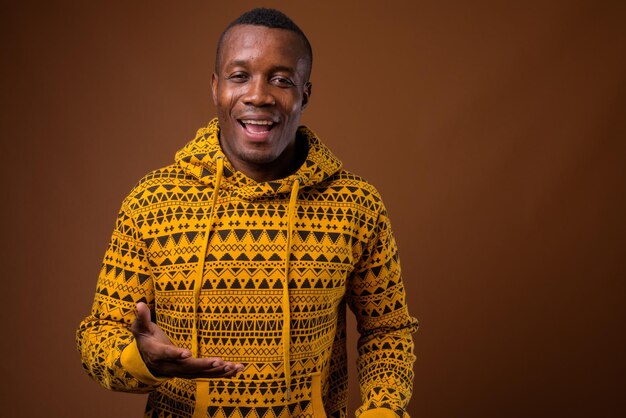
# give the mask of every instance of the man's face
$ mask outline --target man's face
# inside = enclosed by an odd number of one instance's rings
[[[239,170],[252,167],[257,170],[269,164],[287,164],[284,160],[289,154],[292,159],[295,146],[295,136],[302,111],[310,95],[310,85],[308,81],[309,63],[303,41],[295,32],[252,25],[238,25],[230,29],[224,37],[216,71],[212,78],[212,91],[221,130],[220,137],[221,146],[234,167]]]

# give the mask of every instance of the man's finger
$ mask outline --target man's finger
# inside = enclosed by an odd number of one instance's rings
[[[243,371],[244,367],[242,364],[223,361],[218,362],[214,360],[213,364],[201,371],[204,377],[229,377],[233,376],[241,371]]]
[[[161,376],[166,376],[186,378],[214,378],[231,377],[243,370],[244,366],[239,363],[234,363],[226,361],[218,357],[200,358],[193,358],[188,350],[173,346],[165,347],[160,346],[158,352],[153,352],[151,364],[151,370],[153,369]]]
[[[191,352],[186,349],[177,347],[173,345],[163,346],[163,351],[161,354],[163,359],[173,359],[171,360],[180,359],[186,359],[191,357]]]
[[[228,364],[219,358],[187,358],[176,362],[180,366],[180,370],[187,374],[197,375],[199,377],[209,377],[223,374],[227,365]]]
[[[143,302],[139,302],[136,306],[136,318],[135,323],[138,332],[145,332],[149,330],[149,326],[151,322],[150,311],[147,305]]]

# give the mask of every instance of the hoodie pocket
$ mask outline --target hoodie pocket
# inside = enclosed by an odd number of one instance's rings
[[[281,417],[316,418],[326,418],[322,392],[321,373],[313,373],[292,378],[292,394],[290,402],[285,400],[286,388],[284,379],[253,380],[247,379],[220,379],[196,379],[197,389],[195,396],[195,411],[193,417],[197,418],[239,416],[247,416],[247,410],[258,408],[257,415],[263,416],[269,407],[275,408],[273,416]],[[223,408],[230,410],[228,414],[224,414]]]
[[[326,418],[326,415],[323,403],[322,397],[321,376],[319,373],[311,374],[311,401],[313,413],[314,418]]]

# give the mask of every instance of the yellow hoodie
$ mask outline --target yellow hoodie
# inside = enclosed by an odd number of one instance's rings
[[[259,183],[234,170],[219,147],[217,119],[213,121],[176,155],[176,163],[146,175],[123,202],[100,272],[92,312],[79,326],[77,341],[84,368],[101,386],[120,391],[150,393],[145,417],[195,417],[250,418],[346,416],[347,396],[346,337],[345,323],[346,305],[353,311],[359,324],[358,367],[363,406],[356,413],[361,418],[407,417],[405,408],[412,391],[413,342],[410,334],[417,329],[417,321],[408,314],[398,257],[387,214],[378,192],[363,179],[342,169],[339,161],[306,126],[298,129],[297,140],[308,142],[308,156],[297,172],[283,179]],[[135,318],[135,305],[142,300],[149,305],[155,321],[175,345],[190,349],[196,357],[218,357],[245,365],[244,371],[232,379],[199,379],[161,378],[153,376],[142,361],[129,326]]]

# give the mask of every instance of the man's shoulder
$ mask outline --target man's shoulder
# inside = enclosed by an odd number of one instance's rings
[[[162,202],[168,199],[169,193],[176,187],[181,187],[185,188],[186,185],[192,186],[194,182],[192,178],[177,164],[173,164],[154,170],[148,173],[141,178],[130,191],[124,202],[125,206],[132,211],[138,210],[154,203]]]
[[[341,169],[331,176],[323,184],[324,188],[340,195],[352,197],[356,202],[360,202],[374,209],[379,209],[382,205],[382,198],[377,188],[363,177],[347,170]]]
[[[350,171],[346,170],[342,168],[343,169],[338,170],[335,174],[328,178],[332,185],[342,185],[342,186],[360,189],[364,189],[374,193],[378,194],[376,187],[363,177]]]

